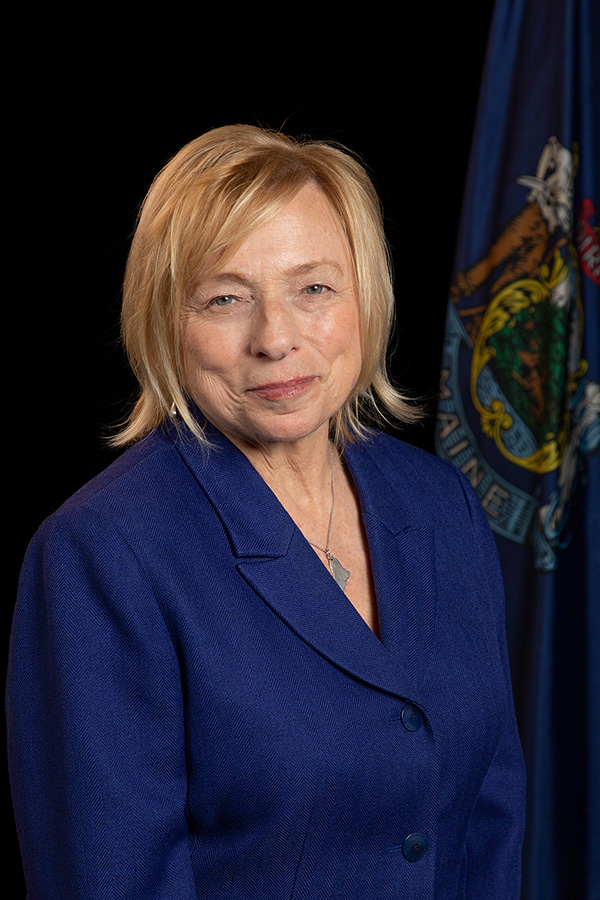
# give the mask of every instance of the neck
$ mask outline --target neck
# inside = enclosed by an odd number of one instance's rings
[[[267,445],[245,445],[233,437],[229,437],[247,457],[256,470],[260,474],[312,546],[324,555],[323,561],[328,567],[338,586],[344,591],[350,574],[331,549],[331,541],[335,508],[334,495],[335,469],[341,476],[343,469],[333,450],[328,438],[327,426],[325,425],[308,439],[292,443],[279,442]]]
[[[328,432],[326,424],[317,432],[300,441],[290,442],[278,442],[271,444],[247,444],[230,435],[230,439],[244,453],[254,467],[291,515],[296,518],[298,511],[311,512],[319,516],[329,516],[331,505],[331,465],[328,444]]]

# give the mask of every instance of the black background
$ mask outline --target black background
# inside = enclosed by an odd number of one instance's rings
[[[9,21],[6,35],[15,52],[8,75],[9,102],[5,110],[5,319],[4,441],[10,461],[5,465],[10,579],[4,622],[7,645],[19,567],[28,541],[43,518],[115,457],[103,440],[124,414],[135,389],[119,344],[118,323],[122,272],[138,206],[158,169],[185,143],[213,126],[244,122],[343,143],[362,156],[382,197],[394,260],[398,321],[391,371],[398,382],[434,410],[448,288],[492,3],[486,0],[467,13],[437,13],[428,5],[388,14],[357,9],[352,20],[323,19],[323,8],[288,9],[245,22],[232,10],[213,13],[212,21],[157,7],[152,38],[132,19],[126,26],[118,14],[89,12],[85,22],[54,12],[49,20],[30,23]],[[432,421],[406,431],[405,439],[433,451]],[[15,838],[8,848],[7,886],[13,873],[19,880],[12,898],[24,898]],[[11,801],[6,804],[12,834]]]

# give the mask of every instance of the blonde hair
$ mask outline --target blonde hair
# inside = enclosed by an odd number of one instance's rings
[[[330,422],[331,432],[338,446],[367,434],[366,422],[390,421],[412,422],[420,413],[393,387],[387,374],[386,355],[394,317],[394,300],[389,256],[379,199],[365,168],[344,148],[321,141],[301,140],[253,126],[237,125],[213,129],[184,146],[159,173],[150,188],[141,209],[127,263],[123,288],[122,334],[129,361],[141,387],[139,398],[125,425],[110,443],[118,447],[138,439],[177,410],[177,416],[204,445],[208,441],[191,411],[185,385],[181,346],[181,320],[189,291],[200,278],[210,277],[226,256],[232,256],[251,232],[282,209],[306,183],[314,183],[322,190],[338,216],[349,243],[355,267],[359,296],[363,357],[362,368],[354,391]]]

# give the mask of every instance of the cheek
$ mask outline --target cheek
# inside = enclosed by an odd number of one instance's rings
[[[325,341],[332,364],[337,360],[344,363],[349,367],[358,366],[359,371],[362,364],[362,349],[361,332],[358,314],[354,311],[349,311],[346,315],[332,324]]]
[[[235,347],[222,333],[214,334],[211,329],[202,328],[189,323],[182,331],[182,350],[184,370],[188,376],[192,376],[200,370],[215,372],[225,372],[231,369],[235,364],[237,357]]]
[[[352,322],[351,333],[352,335],[348,347],[346,359],[347,359],[347,372],[349,380],[351,384],[350,390],[353,389],[360,379],[363,367],[363,350],[361,329],[358,311],[356,311]]]

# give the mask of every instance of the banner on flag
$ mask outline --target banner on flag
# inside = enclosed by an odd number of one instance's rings
[[[582,297],[582,278],[600,286],[600,228],[595,222],[595,198],[584,196],[573,223],[573,192],[577,171],[577,147],[565,148],[555,135],[549,136],[531,173],[515,174],[514,182],[522,188],[521,201],[480,258],[455,274],[451,287],[442,364],[441,392],[437,412],[436,451],[463,470],[478,494],[494,531],[510,540],[531,545],[538,570],[550,571],[556,568],[558,550],[568,538],[567,523],[569,508],[587,460],[600,444],[600,386],[589,374],[588,361],[582,356],[582,339],[586,323]],[[518,469],[538,475],[557,471],[556,481],[546,495],[540,491],[540,481],[518,477]]]

